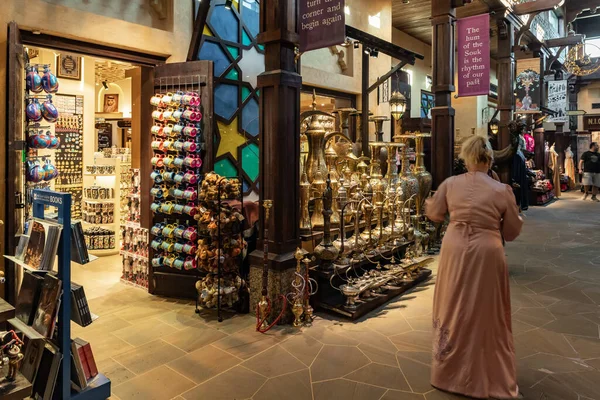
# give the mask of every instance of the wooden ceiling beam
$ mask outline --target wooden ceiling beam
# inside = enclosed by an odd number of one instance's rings
[[[536,12],[540,12],[555,9],[553,8],[560,7],[564,2],[564,0],[537,0],[535,1],[530,1],[525,3],[521,3],[513,5],[513,10],[515,14],[519,15],[523,15],[530,14]]]

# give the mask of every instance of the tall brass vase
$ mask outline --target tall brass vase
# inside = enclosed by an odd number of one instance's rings
[[[402,164],[399,178],[398,179],[398,190],[402,190],[402,194],[400,197],[403,203],[415,195],[414,201],[419,193],[419,181],[410,169],[410,163],[408,159],[408,139],[415,138],[415,135],[397,135],[393,138],[406,145],[402,148],[401,155]]]
[[[422,215],[425,200],[428,197],[432,187],[432,176],[426,169],[424,162],[424,146],[423,142],[424,138],[431,137],[431,134],[421,134],[419,132],[416,136],[416,162],[415,175],[419,183],[419,190],[417,198],[417,215]]]

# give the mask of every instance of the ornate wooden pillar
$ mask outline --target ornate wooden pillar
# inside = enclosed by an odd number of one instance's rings
[[[514,37],[514,28],[511,22],[504,18],[499,18],[496,22],[498,29],[498,47],[497,60],[498,96],[499,125],[498,142],[498,150],[505,148],[511,144],[511,139],[508,127],[509,122],[513,119],[514,103],[515,60],[513,51]],[[510,164],[499,168],[499,176],[504,183],[510,183]]]
[[[452,0],[432,0],[432,23],[433,31],[432,35],[433,63],[433,81],[432,90],[435,96],[435,105],[431,112],[432,118],[432,162],[431,171],[433,178],[434,189],[438,187],[444,180],[452,175],[453,169],[454,143],[454,121],[455,111],[451,104],[452,93],[455,89],[454,82],[455,58],[455,46],[453,22],[456,18],[456,11]]]
[[[260,125],[259,133],[260,165],[260,221],[264,221],[263,200],[273,200],[268,226],[269,238],[262,237],[265,226],[261,226],[261,244],[267,239],[269,248],[269,292],[273,305],[272,317],[279,313],[280,303],[277,296],[289,290],[285,275],[293,275],[295,264],[293,253],[299,245],[299,194],[300,120],[300,94],[302,83],[301,76],[296,72],[295,49],[299,39],[296,27],[297,23],[297,0],[262,0],[260,4],[260,33],[257,41],[265,46],[265,72],[259,75],[257,83],[260,90]],[[251,270],[250,274],[251,294],[251,310],[255,309],[260,294],[263,259],[263,247],[259,244],[258,249],[251,254]]]

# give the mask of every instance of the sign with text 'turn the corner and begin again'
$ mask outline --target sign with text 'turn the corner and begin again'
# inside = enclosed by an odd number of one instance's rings
[[[300,8],[298,24],[298,28],[300,39],[300,51],[303,52],[341,44],[345,41],[345,0],[299,0],[300,4]]]

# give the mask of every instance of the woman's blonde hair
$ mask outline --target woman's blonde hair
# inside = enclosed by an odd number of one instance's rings
[[[476,135],[469,138],[463,142],[461,147],[460,158],[464,161],[466,165],[489,164],[493,161],[493,152],[489,141],[484,137]]]

